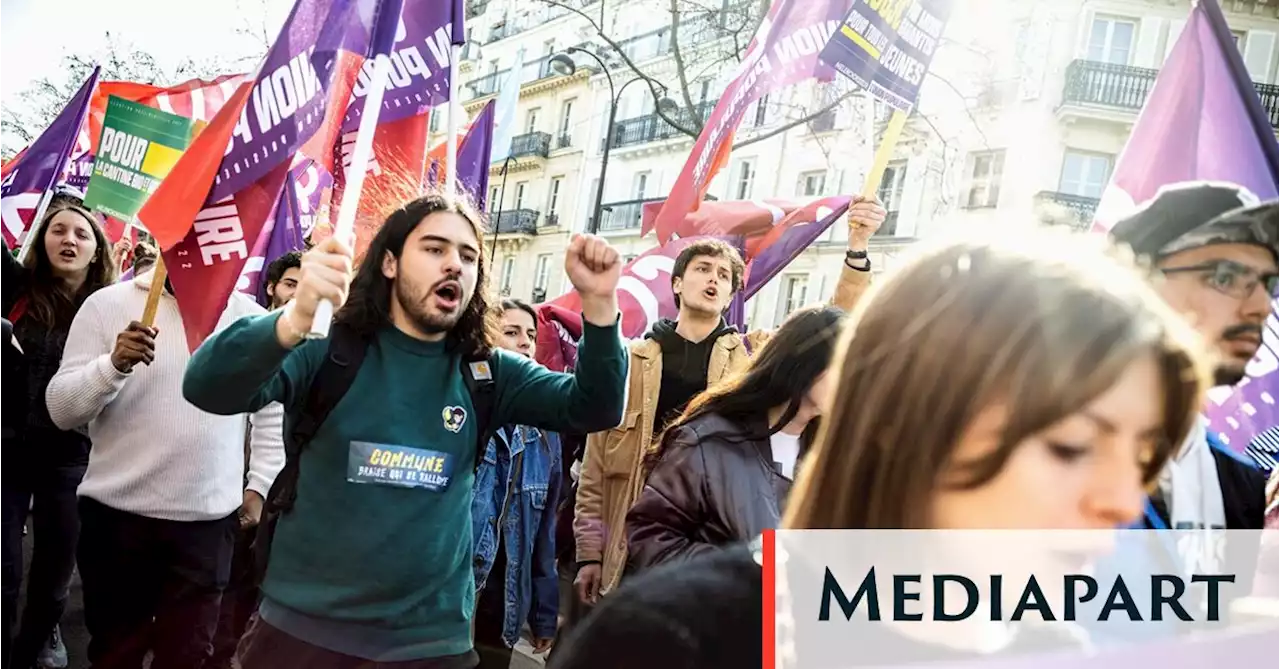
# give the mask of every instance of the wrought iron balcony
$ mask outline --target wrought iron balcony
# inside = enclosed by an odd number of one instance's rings
[[[643,205],[648,202],[661,201],[666,198],[653,198],[647,199],[634,200],[605,203],[602,208],[599,231],[620,231],[640,228],[643,209]]]
[[[505,82],[510,70],[509,68],[495,71],[466,83],[465,85],[470,91],[469,100],[497,93],[500,86]],[[551,56],[547,55],[524,63],[522,67],[521,78],[521,86],[554,76],[558,74],[551,66],[550,61]]]
[[[616,122],[613,127],[609,139],[612,148],[616,148],[669,139],[684,134],[655,113]],[[674,117],[681,125],[687,127],[704,124],[714,108],[714,102],[708,101],[699,104],[692,108],[681,108]]]
[[[499,234],[513,234],[536,235],[537,223],[541,213],[531,209],[514,209],[501,211],[490,214],[491,230],[495,230]]]
[[[1051,224],[1067,225],[1079,230],[1087,230],[1091,227],[1100,198],[1096,198],[1054,191],[1041,191],[1035,195],[1034,200],[1043,220]]]
[[[557,140],[557,148],[562,149],[571,147],[573,143],[573,139],[571,134],[560,134]]]
[[[831,109],[816,116],[809,120],[809,126],[811,131],[815,133],[828,132],[834,130],[836,125],[836,109]]]
[[[1159,70],[1077,59],[1068,66],[1064,85],[1063,104],[1094,105],[1138,112],[1144,104],[1156,80]],[[1273,127],[1280,127],[1280,89],[1275,85],[1253,83],[1264,109]]]
[[[516,158],[534,156],[545,158],[549,155],[551,143],[551,134],[543,132],[533,132],[515,136],[512,140],[511,157]]]

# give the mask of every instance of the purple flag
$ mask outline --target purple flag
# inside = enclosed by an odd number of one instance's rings
[[[390,51],[391,70],[379,116],[379,123],[387,123],[420,114],[449,99],[449,60],[451,44],[461,44],[466,40],[462,25],[464,11],[461,0],[404,0],[400,20],[394,38],[394,45]],[[352,100],[342,125],[343,132],[354,131],[358,126],[369,81],[373,71],[373,60],[369,59],[362,67],[357,77]]]
[[[458,178],[464,189],[472,195],[477,209],[484,212],[488,189],[490,160],[491,156],[495,117],[495,101],[490,100],[471,124],[466,135],[459,144],[458,153]],[[439,185],[446,171],[435,160],[428,166],[426,179],[428,183]]]
[[[780,235],[761,249],[748,265],[748,276],[742,294],[744,300],[750,299],[766,284],[831,226],[845,215],[852,199],[847,196],[836,196],[821,199],[793,212],[778,225]]]
[[[41,198],[55,183],[64,170],[85,119],[99,76],[100,68],[96,68],[47,129],[10,165],[6,165],[3,181],[0,185],[0,215],[5,243],[14,248],[21,244],[23,234],[32,224]]]
[[[305,143],[321,129],[328,116],[327,109],[333,88],[340,82],[345,68],[362,68],[370,51],[377,52],[377,46],[373,42],[375,24],[389,22],[379,13],[399,10],[399,2],[359,0],[298,0],[278,37],[263,62],[248,101],[243,107],[207,202],[214,202],[243,190],[292,158]]]
[[[1201,0],[1193,9],[1185,27],[1158,76],[1099,205],[1094,230],[1104,231],[1157,193],[1160,187],[1177,182],[1207,180],[1231,182],[1245,186],[1264,201],[1277,198],[1277,140],[1215,0]],[[1211,425],[1232,449],[1242,451],[1253,437],[1277,424],[1280,383],[1277,379],[1277,318],[1274,310],[1265,330],[1263,344],[1242,382],[1233,389],[1219,388],[1211,391],[1205,412]]]

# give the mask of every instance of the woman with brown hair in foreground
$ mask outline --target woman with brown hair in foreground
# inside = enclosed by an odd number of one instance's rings
[[[800,529],[1101,529],[1127,525],[1140,518],[1148,487],[1189,428],[1206,384],[1195,338],[1130,265],[1099,248],[1101,240],[1037,233],[989,241],[959,241],[927,249],[876,286],[851,316],[831,370],[837,387],[817,442],[799,469],[782,527]],[[745,547],[654,570],[606,600],[569,642],[558,668],[759,666],[761,662],[761,569]],[[977,658],[979,651],[904,638],[894,641],[896,655],[920,660]]]

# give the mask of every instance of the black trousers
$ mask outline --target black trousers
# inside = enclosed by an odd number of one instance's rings
[[[260,599],[260,590],[256,581],[252,545],[256,532],[256,527],[237,531],[229,581],[221,599],[220,612],[213,644],[213,653],[207,666],[211,669],[231,669],[238,645],[247,628],[250,619],[257,610]]]
[[[505,582],[507,566],[505,538],[500,534],[494,562],[484,586],[477,596],[477,605],[473,620],[473,638],[475,650],[479,658],[478,669],[508,669],[512,656],[512,649],[508,647],[502,637],[505,612]]]
[[[89,660],[96,669],[139,669],[149,649],[153,654],[151,669],[202,669],[211,653],[222,593],[228,581],[238,520],[235,513],[217,521],[181,522],[149,518],[117,510],[85,497],[80,500],[81,532],[78,554],[84,596],[86,625],[90,634]]]
[[[75,564],[76,546],[79,530],[76,490],[85,472],[85,463],[62,466],[21,467],[21,474],[6,475],[3,490],[3,666],[26,667],[31,666],[65,611]],[[18,602],[23,580],[23,530],[30,514],[33,524],[33,551],[21,624],[14,638]]]

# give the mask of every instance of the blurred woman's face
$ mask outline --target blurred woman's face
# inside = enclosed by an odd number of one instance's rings
[[[996,449],[1009,412],[1001,405],[989,407],[965,430],[931,505],[931,526],[937,529],[1106,529],[1129,524],[1141,517],[1147,495],[1143,480],[1143,467],[1154,451],[1163,424],[1162,387],[1154,354],[1136,359],[1113,386],[1080,411],[1019,443],[1000,472],[986,484],[969,490],[956,489],[954,483],[966,479],[962,464],[983,458]]]
[[[521,309],[510,309],[503,312],[501,320],[501,335],[500,347],[532,359],[535,353],[536,327],[534,320],[528,313]]]
[[[45,250],[55,275],[63,277],[72,276],[86,272],[96,255],[98,245],[90,223],[79,213],[67,209],[55,214],[46,229],[44,240]]]

